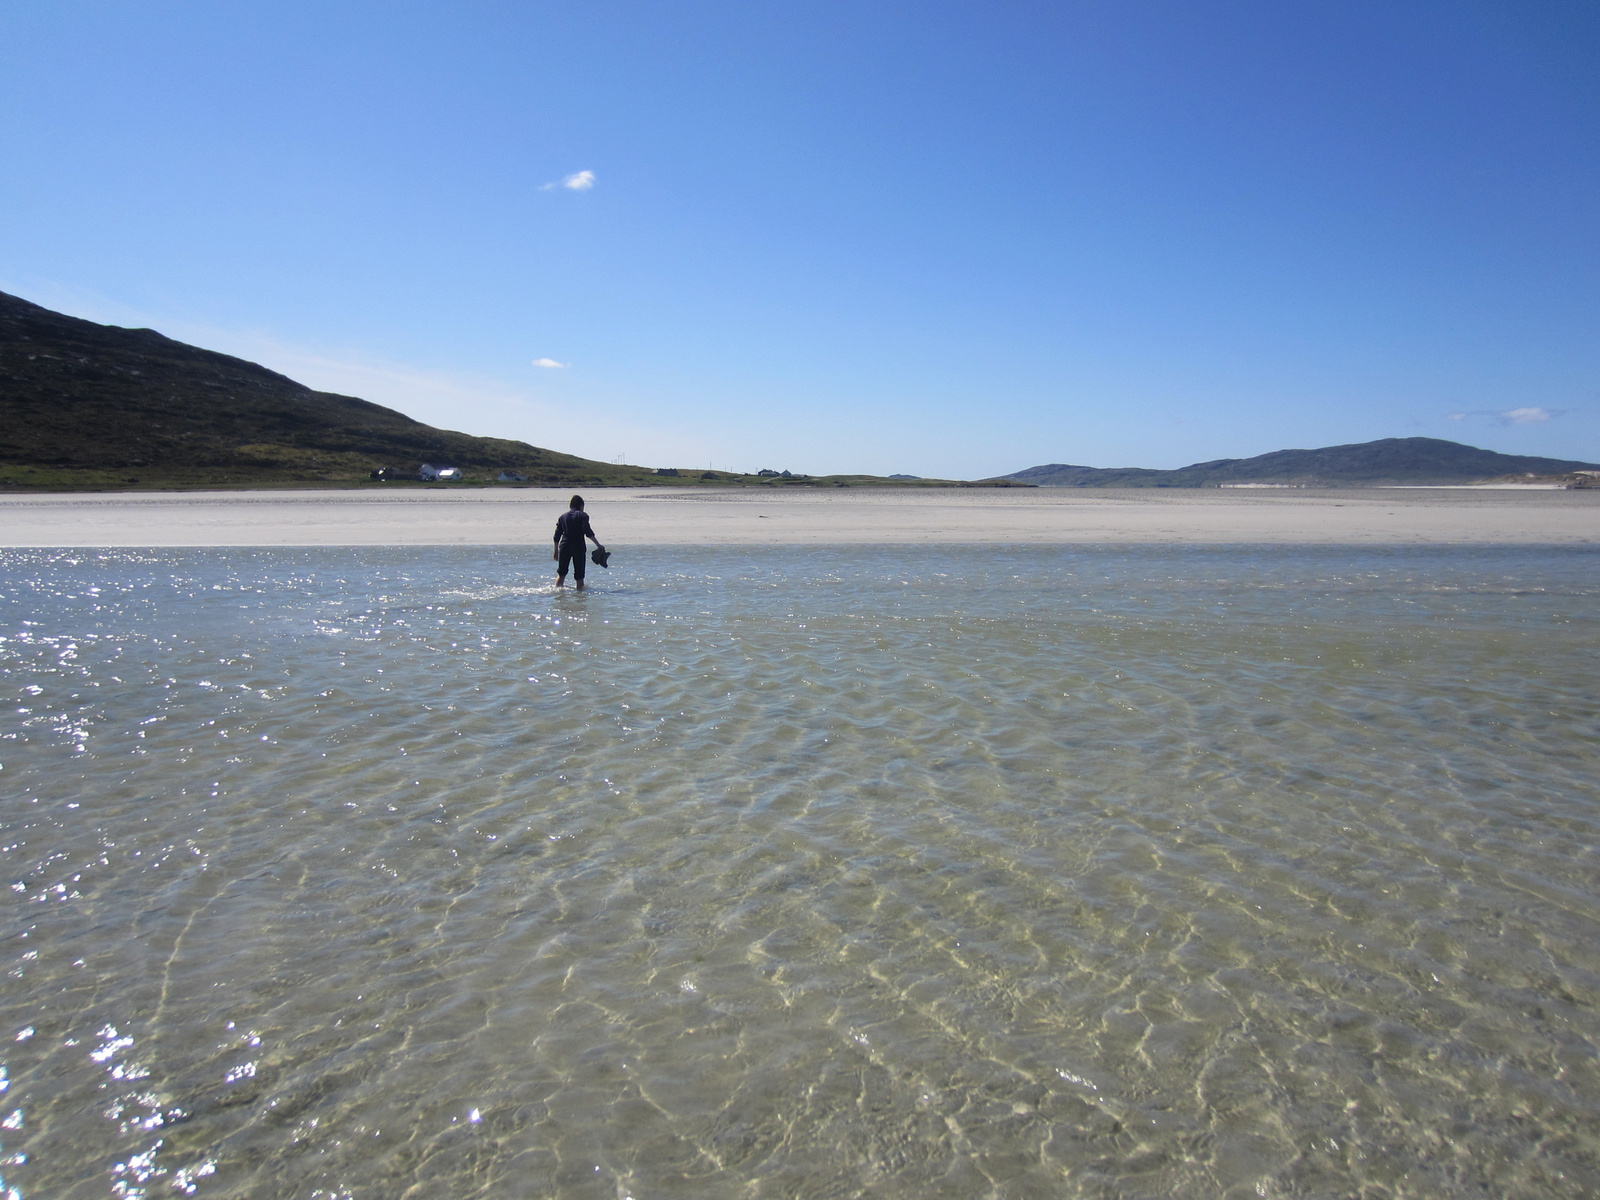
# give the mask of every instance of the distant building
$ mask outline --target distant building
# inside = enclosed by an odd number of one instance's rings
[[[499,472],[497,479],[498,482],[527,482],[527,476],[519,472],[510,470]]]
[[[418,474],[422,481],[437,481],[441,482],[460,481],[464,478],[464,471],[460,467],[423,463]]]

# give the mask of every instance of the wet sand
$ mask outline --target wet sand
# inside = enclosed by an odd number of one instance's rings
[[[1600,544],[1600,491],[1389,489],[1306,491],[1042,489],[815,490],[593,489],[586,496],[594,526],[608,546],[658,545],[974,543],[1279,544]],[[32,495],[0,497],[0,545],[11,547],[108,547],[542,544],[548,540],[569,493],[561,489],[352,490]]]

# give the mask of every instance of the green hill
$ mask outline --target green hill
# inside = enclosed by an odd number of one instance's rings
[[[476,437],[431,427],[390,409],[352,397],[318,392],[256,364],[172,340],[150,329],[129,329],[80,320],[0,292],[0,485],[38,489],[349,484],[365,480],[373,469],[386,466],[414,478],[423,461],[465,467],[468,478],[493,479],[502,469],[523,473],[531,483],[561,486],[658,482],[649,469],[600,463],[515,441]]]
[[[436,428],[362,399],[316,391],[252,362],[177,342],[149,329],[107,326],[61,314],[0,292],[0,488],[51,491],[247,487],[363,486],[379,467],[392,470],[399,485],[415,484],[422,463],[463,467],[466,483],[491,483],[503,472],[516,473],[526,484],[550,486],[985,487],[1030,486],[1005,479],[969,484],[947,480],[660,469],[602,463],[510,440],[478,437]]]
[[[1441,439],[1416,437],[1388,439],[1309,450],[1282,450],[1246,459],[1220,459],[1171,470],[1136,468],[1097,468],[1050,463],[1016,472],[1002,478],[1044,486],[1065,487],[1207,487],[1252,483],[1317,487],[1462,484],[1511,476],[1560,476],[1576,471],[1600,469],[1596,464],[1527,456],[1507,455]]]

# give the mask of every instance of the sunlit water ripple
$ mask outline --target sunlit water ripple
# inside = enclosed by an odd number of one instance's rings
[[[547,564],[504,549],[0,552],[4,950],[0,1196],[45,1197],[984,1197],[1550,1197],[1600,1194],[1600,862],[1600,553],[1542,549],[698,549],[625,551],[587,595],[547,589]]]

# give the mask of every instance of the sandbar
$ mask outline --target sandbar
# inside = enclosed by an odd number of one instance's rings
[[[1100,489],[619,489],[589,489],[586,499],[595,529],[607,545],[1040,544],[1297,544],[1364,545],[1600,543],[1600,490],[1342,489],[1338,490]],[[552,488],[373,490],[236,491],[159,493],[29,494],[0,497],[0,547],[97,547],[533,545],[547,543],[570,493]]]

